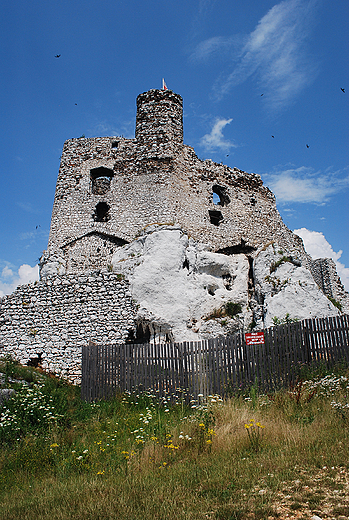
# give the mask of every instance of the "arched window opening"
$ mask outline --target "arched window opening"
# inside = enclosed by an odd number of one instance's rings
[[[230,203],[230,199],[227,192],[227,188],[223,186],[215,185],[214,184],[212,188],[213,194],[213,203],[216,205],[226,206]]]
[[[100,202],[96,205],[95,212],[93,216],[93,217],[96,222],[105,222],[109,221],[110,217],[109,212],[110,207],[109,206],[106,202]]]
[[[110,185],[114,172],[110,169],[103,167],[99,167],[90,170],[90,176],[92,183],[92,193],[96,195],[104,195],[110,189]]]

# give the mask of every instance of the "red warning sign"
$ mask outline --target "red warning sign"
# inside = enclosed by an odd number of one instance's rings
[[[246,333],[245,336],[246,341],[246,345],[261,344],[265,343],[264,334],[263,330],[262,332],[258,332]]]

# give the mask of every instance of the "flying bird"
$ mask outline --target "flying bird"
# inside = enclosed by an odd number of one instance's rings
[[[74,104],[77,105],[77,103]]]
[[[62,54],[59,54],[55,55],[55,58],[59,58],[61,55]]]
[[[309,148],[309,145],[307,144],[306,143],[306,147]]]
[[[343,88],[341,88],[341,90],[344,94],[345,93],[345,89]]]
[[[262,92],[261,96],[265,95],[263,94]]]
[[[273,138],[274,138],[274,135],[270,136]]]

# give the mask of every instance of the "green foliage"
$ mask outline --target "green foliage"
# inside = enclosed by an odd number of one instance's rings
[[[254,409],[257,407],[258,401],[258,381],[256,377],[254,384],[250,387],[250,390],[249,395],[251,404]]]
[[[285,256],[281,256],[283,257],[276,262],[271,264],[270,271],[270,273],[275,272],[276,270],[281,264],[286,262],[293,263],[293,259],[291,257]]]
[[[279,318],[276,316],[275,315],[272,319],[274,325],[288,324],[297,322],[300,320],[297,318],[291,318],[289,313],[286,313],[285,318]]]
[[[288,282],[289,284],[290,279],[287,278],[281,281],[280,278],[279,278],[272,277],[268,275],[266,276],[265,277],[265,281],[273,285],[273,289],[277,289],[281,290]]]
[[[14,379],[23,380],[30,383],[40,381],[41,376],[36,370],[30,367],[26,367],[22,365],[10,355],[5,355],[0,361],[0,372],[4,374],[6,383],[8,383],[10,378]],[[16,384],[13,385],[15,389]]]
[[[227,316],[232,317],[242,312],[242,308],[240,303],[228,302],[225,305],[225,311]]]
[[[252,451],[257,452],[260,450],[261,446],[262,439],[264,426],[260,423],[258,422],[254,422],[256,421],[252,419],[248,422],[250,423],[245,423],[245,428],[247,432],[249,441],[250,447]]]
[[[333,298],[328,296],[328,298],[334,306],[340,310],[342,313],[342,304]]]
[[[187,406],[182,392],[176,398],[159,398],[156,392],[128,393],[118,394],[112,399],[95,403],[81,403],[79,388],[37,371],[39,384],[23,387],[21,396],[23,411],[18,411],[22,429],[21,438],[2,443],[0,454],[0,518],[35,520],[71,518],[78,520],[105,518],[154,520],[154,518],[184,520],[204,517],[225,520],[254,518],[260,520],[279,516],[276,512],[282,496],[284,516],[291,516],[296,509],[306,518],[306,506],[321,510],[324,505],[332,509],[334,515],[345,514],[345,494],[348,476],[349,444],[348,418],[345,413],[349,398],[348,367],[337,374],[318,375],[313,379],[299,381],[290,388],[267,395],[260,395],[256,382],[246,396],[238,395],[224,401],[216,396],[205,398],[201,394]],[[46,416],[51,411],[62,416],[54,424]],[[17,364],[9,360],[11,374],[18,373]],[[14,400],[1,408],[1,413],[14,404]],[[339,499],[330,503],[331,496]]]
[[[250,332],[254,329],[257,324],[255,320],[251,320],[253,321],[249,324],[248,328],[248,332]]]
[[[242,308],[240,303],[228,302],[227,303],[219,308],[214,310],[211,314],[206,317],[205,320],[222,318],[229,317],[231,318],[241,313],[242,312]],[[224,325],[226,324],[226,319],[224,323],[220,322]]]

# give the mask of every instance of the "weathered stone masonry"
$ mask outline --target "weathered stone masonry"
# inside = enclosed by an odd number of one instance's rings
[[[43,264],[52,261],[52,257],[59,257],[65,272],[75,272],[80,270],[107,267],[117,246],[130,242],[146,227],[155,223],[179,225],[184,231],[198,242],[205,242],[212,251],[233,252],[244,252],[248,250],[251,254],[268,241],[276,241],[281,246],[306,262],[311,261],[303,247],[302,241],[285,226],[276,207],[275,198],[268,188],[264,186],[259,175],[249,173],[207,160],[200,161],[192,148],[183,144],[182,98],[171,91],[151,90],[137,97],[136,139],[111,138],[72,139],[65,143],[58,177],[47,253],[43,258]],[[214,205],[213,198],[215,193],[219,198],[219,203]]]
[[[14,293],[0,301],[0,345],[5,345],[5,352],[12,352],[19,361],[26,364],[30,358],[35,358],[42,354],[43,368],[62,375],[73,382],[79,382],[81,371],[81,347],[90,341],[100,344],[123,343],[134,326],[134,317],[135,311],[129,290],[128,283],[113,273],[93,272],[86,274],[49,277],[37,283],[20,286]]]
[[[115,274],[124,260],[121,248],[132,244],[136,237],[145,236],[149,229],[169,226],[180,230],[198,244],[197,249],[225,255],[246,255],[246,261],[250,266],[248,297],[246,291],[245,313],[257,319],[263,308],[263,302],[256,303],[252,267],[259,252],[275,242],[296,263],[310,270],[315,281],[326,295],[342,301],[344,310],[348,313],[349,299],[331,262],[327,260],[313,261],[304,249],[302,240],[285,226],[277,209],[274,194],[263,184],[259,175],[198,158],[192,148],[183,144],[183,104],[181,96],[169,90],[152,90],[138,95],[135,138],[105,137],[72,139],[65,142],[57,181],[48,246],[40,261],[40,283],[20,287],[11,295],[0,300],[0,354],[8,352],[24,363],[42,353],[43,367],[78,382],[80,375],[81,347],[91,341],[98,343],[122,342],[136,333],[141,323],[137,321],[142,310],[142,301],[138,310],[132,301],[128,283]],[[138,264],[137,252],[129,251],[135,270]],[[164,320],[161,308],[156,318],[163,328]],[[225,286],[221,279],[216,287]],[[151,288],[158,282],[150,280]],[[182,265],[188,271],[188,261]],[[187,321],[191,327],[192,315]],[[113,263],[120,253],[120,259]]]

